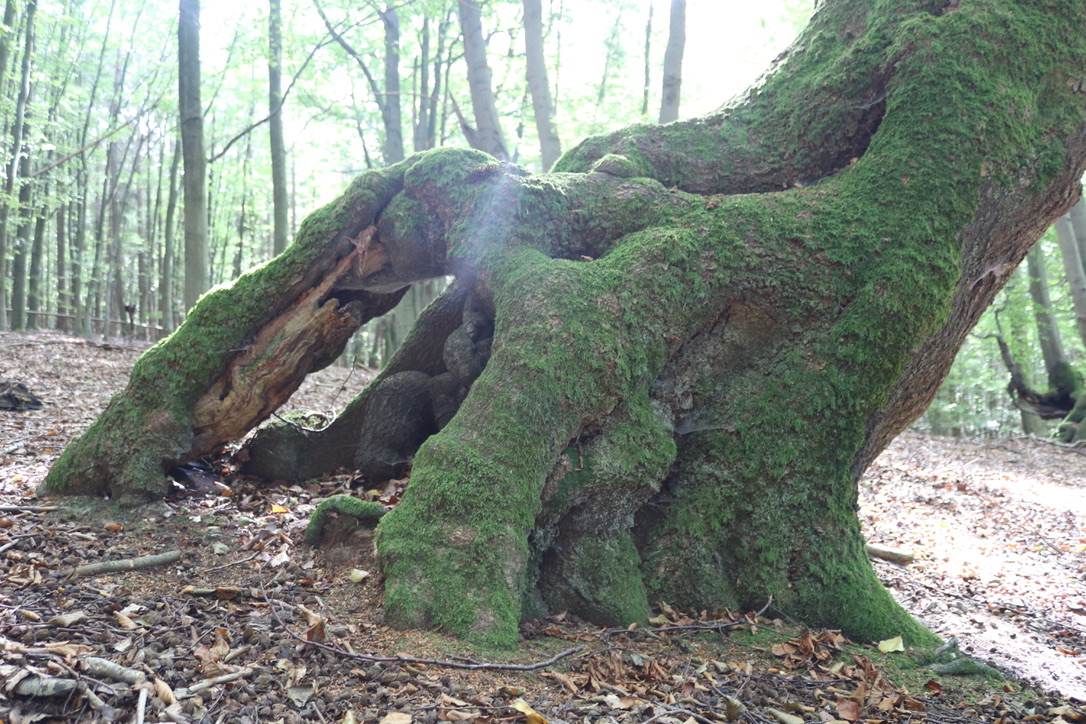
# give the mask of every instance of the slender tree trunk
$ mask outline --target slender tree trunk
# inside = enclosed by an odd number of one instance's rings
[[[43,301],[41,293],[44,283],[43,275],[45,248],[44,240],[48,214],[46,208],[42,205],[35,216],[34,220],[32,240],[30,251],[30,259],[27,292],[27,321],[26,328],[31,329],[40,329],[43,325],[39,314],[43,311]],[[48,196],[47,192],[43,190],[41,196]]]
[[[1080,255],[1075,233],[1068,215],[1064,215],[1057,220],[1055,226],[1063,260],[1063,264],[1074,308],[1076,327],[1082,342],[1086,345],[1086,275]]]
[[[523,0],[527,80],[532,98],[534,115],[541,148],[541,163],[543,171],[548,171],[561,154],[561,144],[552,113],[552,104],[545,60],[541,0]]]
[[[468,79],[476,125],[474,146],[500,160],[509,161],[509,155],[501,128],[491,81],[491,73],[486,56],[486,44],[482,29],[480,6],[476,0],[458,0],[458,4]]]
[[[0,331],[8,329],[7,306],[7,280],[8,276],[7,261],[6,222],[8,202],[4,201],[0,207]],[[16,0],[6,0],[3,18],[3,27],[0,33],[0,89],[4,88],[11,51],[11,39],[14,34],[14,24],[16,16]],[[5,192],[10,197],[11,190],[5,182]]]
[[[163,330],[168,334],[174,330],[176,322],[174,289],[175,285],[174,275],[176,216],[178,193],[177,175],[182,154],[180,139],[174,145],[168,183],[168,195],[164,225],[162,261],[161,266],[162,273],[160,285]]]
[[[686,30],[686,0],[671,0],[669,37],[665,53],[663,73],[663,82],[659,123],[667,123],[677,120],[680,102],[682,69]]]
[[[179,80],[179,105],[183,164],[185,264],[184,309],[191,310],[199,297],[210,288],[210,256],[208,230],[207,174],[203,134],[203,111],[200,99],[199,0],[180,0],[180,18],[178,36]]]
[[[26,110],[31,87],[30,81],[31,77],[34,37],[33,29],[37,5],[36,0],[30,0],[26,7],[25,15],[24,48],[21,66],[21,77],[12,126],[11,158],[8,164],[4,187],[4,197],[0,202],[0,330],[7,328],[6,294],[8,274],[6,263],[8,252],[8,226],[19,167],[19,160],[23,147]],[[13,287],[12,302],[13,311],[17,304],[15,292]],[[5,13],[5,25],[7,25],[7,7]],[[18,329],[18,322],[13,322]]]
[[[1067,367],[1069,363],[1064,350],[1058,326],[1053,314],[1048,282],[1046,264],[1043,248],[1039,243],[1034,245],[1027,259],[1027,268],[1029,280],[1029,291],[1032,302],[1039,343],[1050,384],[1060,375],[1059,370]]]
[[[19,186],[19,224],[16,232],[12,270],[13,285],[12,296],[12,328],[16,330],[27,329],[28,258],[30,254],[34,218],[33,201],[33,184],[29,181],[31,164],[28,151],[24,150],[19,159],[19,175],[24,180]],[[29,131],[29,124],[24,130]]]
[[[1086,200],[1080,198],[1067,214],[1074,234],[1079,253],[1079,258],[1085,268],[1086,266]]]
[[[597,92],[595,107],[597,117],[592,120],[597,120],[607,95],[611,80],[612,73],[622,51],[622,18],[624,8],[620,6],[615,23],[605,43],[605,56],[603,70]]]
[[[430,101],[429,75],[430,71],[430,18],[423,18],[423,24],[420,36],[420,53],[417,64],[418,91],[415,95],[418,100],[412,101],[417,109],[413,124],[413,150],[417,152],[430,148],[430,138],[429,133],[430,121],[433,111]]]
[[[651,80],[651,47],[654,5],[650,3],[645,32],[644,55],[644,75],[641,114],[644,117],[648,117],[649,113]]]
[[[395,7],[390,5],[380,13],[384,28],[385,56],[384,72],[385,82],[384,99],[381,107],[385,131],[385,141],[383,155],[386,166],[404,160],[404,150],[401,88],[399,68],[400,22]]]
[[[440,145],[437,138],[438,128],[438,106],[444,92],[443,78],[447,78],[451,64],[451,59],[446,57],[445,46],[446,38],[452,22],[452,14],[450,10],[440,24],[438,31],[438,43],[434,58],[434,76],[433,87],[429,102],[429,120],[426,132],[426,148],[430,149]]]
[[[269,131],[271,147],[273,225],[273,253],[277,255],[286,249],[288,242],[288,199],[286,169],[286,154],[283,135],[281,77],[282,58],[281,15],[280,0],[269,0]]]
[[[70,208],[67,203],[63,203],[55,210],[56,252],[56,262],[57,315],[54,326],[61,332],[68,332],[72,327],[68,318],[72,311],[70,303],[71,286],[69,278],[68,259],[67,217]]]

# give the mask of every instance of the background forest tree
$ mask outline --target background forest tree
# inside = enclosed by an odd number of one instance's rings
[[[183,319],[186,266],[178,96],[178,4],[139,0],[8,0],[0,46],[0,112],[4,130],[0,218],[0,329],[52,328],[89,335],[120,336],[129,321],[136,337],[156,339]],[[440,146],[467,146],[476,125],[456,0],[419,0],[399,5],[363,5],[336,0],[274,0],[244,3],[204,3],[201,12],[202,115],[207,174],[209,264],[189,257],[194,266],[207,266],[207,283],[219,284],[270,258],[309,212],[331,199],[359,171],[395,161],[412,152]],[[591,3],[506,1],[477,3],[485,55],[490,67],[494,110],[511,159],[536,171],[554,159],[558,144],[659,113],[669,8],[666,1],[612,0]],[[810,11],[810,0],[788,0],[738,35],[749,56],[731,91],[740,91],[790,39]],[[395,314],[359,334],[351,356],[378,366],[441,285],[421,285]],[[704,111],[715,102],[699,96],[706,73],[693,72],[686,80],[685,112]],[[691,35],[692,53],[711,47],[706,36]],[[545,78],[530,89],[542,59]],[[717,12],[707,3],[694,20]]]

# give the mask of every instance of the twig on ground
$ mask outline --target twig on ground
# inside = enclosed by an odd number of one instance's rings
[[[278,615],[266,590],[263,579],[261,579],[261,588],[264,599],[269,603],[269,610],[276,621],[288,636],[301,643],[333,653],[345,658],[376,663],[414,664],[466,670],[532,671],[548,667],[562,659],[580,652],[584,647],[576,647],[562,651],[548,659],[530,664],[518,664],[479,662],[473,660],[457,661],[439,660],[400,656],[379,656],[351,653],[342,648],[309,640],[293,632]]]
[[[83,681],[78,681],[78,688],[90,705],[99,712],[103,719],[110,722],[115,721],[118,715],[116,710],[99,697],[87,683]]]
[[[34,506],[12,505],[0,505],[0,512],[30,512],[34,513],[43,512],[52,512],[60,509],[59,506]]]
[[[205,573],[221,570],[250,561],[256,558],[259,554],[259,552],[245,558],[237,560],[232,562],[206,569]]]
[[[145,713],[148,694],[148,687],[146,686],[141,687],[138,699],[135,724],[144,724],[145,720]]]
[[[707,718],[687,709],[666,707],[658,702],[651,702],[654,709],[658,708],[665,709],[660,713],[655,715],[645,720],[641,724],[649,724],[657,721],[665,717],[673,717],[677,715],[683,715],[703,724],[717,724],[714,720]]]
[[[179,560],[181,556],[181,551],[170,551],[163,553],[128,559],[109,561],[83,565],[62,573],[62,577],[77,577],[125,571],[162,565],[168,565]]]
[[[86,673],[96,677],[104,677],[136,686],[140,686],[146,683],[146,675],[141,671],[126,667],[104,658],[91,656],[86,656],[79,659],[82,669]]]
[[[175,698],[180,699],[191,697],[203,690],[219,684],[232,682],[238,679],[246,677],[254,673],[254,669],[248,668],[243,668],[238,671],[216,677],[199,682],[190,687],[176,690],[174,693]]]

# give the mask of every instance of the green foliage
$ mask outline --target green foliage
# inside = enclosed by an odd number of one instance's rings
[[[1024,372],[1031,387],[1042,391],[1047,388],[1044,360],[1039,345],[1033,305],[1028,292],[1028,278],[1024,264],[1018,270],[990,308],[984,313],[960,350],[950,373],[927,412],[915,425],[916,429],[938,435],[993,438],[1022,434],[1022,415],[1013,405],[1006,389],[1009,377],[1002,361],[993,335],[997,333],[997,314],[1013,356]],[[1054,232],[1050,228],[1038,243],[1042,245],[1049,260],[1047,268],[1054,315],[1069,361],[1081,371],[1086,371],[1086,357],[1075,325],[1073,307],[1063,271],[1058,262],[1060,255]],[[1041,421],[1048,434],[1054,432],[1059,421]]]

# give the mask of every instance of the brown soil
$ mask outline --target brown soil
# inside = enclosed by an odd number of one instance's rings
[[[338,491],[395,501],[397,485],[367,492],[351,474],[295,486],[262,486],[236,476],[227,461],[211,461],[218,484],[199,494],[178,486],[170,501],[126,512],[99,500],[38,501],[33,492],[66,442],[86,427],[125,381],[140,346],[90,343],[56,334],[0,334],[0,381],[22,382],[46,403],[40,412],[0,412],[0,504],[13,507],[0,516],[0,721],[373,722],[502,721],[557,722],[866,721],[1086,721],[1066,699],[998,681],[937,675],[920,659],[849,644],[830,632],[803,632],[765,611],[762,615],[662,610],[651,631],[602,631],[562,616],[528,624],[517,652],[478,652],[438,633],[398,632],[382,626],[379,578],[365,532],[319,551],[302,542],[302,529],[316,502]],[[1083,451],[1034,440],[954,441],[906,434],[879,459],[863,482],[861,513],[870,542],[915,553],[908,567],[876,561],[877,572],[904,605],[971,656],[1069,698],[1086,699],[1086,543]],[[330,412],[344,405],[369,376],[334,367],[312,377],[291,403]],[[172,550],[181,551],[180,562],[123,572],[71,577],[68,572],[83,564],[132,558]],[[121,681],[122,674],[94,668],[92,655],[142,675],[148,684]],[[557,658],[553,665],[528,672],[509,669]],[[50,695],[49,681],[65,682],[75,690]],[[235,678],[199,689],[222,675]],[[57,503],[57,512],[31,509]]]

